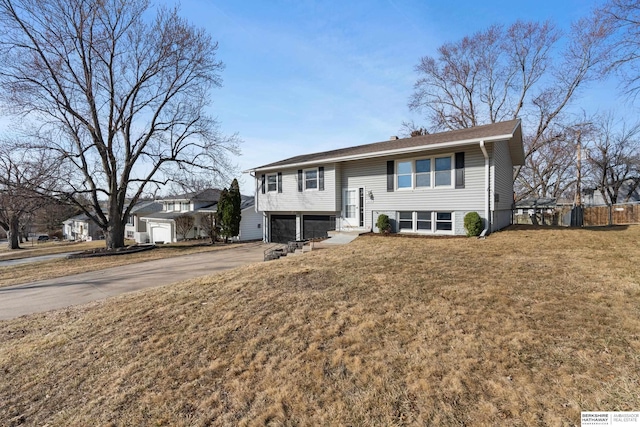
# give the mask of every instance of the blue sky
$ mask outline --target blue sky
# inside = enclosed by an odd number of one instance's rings
[[[363,1],[279,1],[181,0],[181,14],[197,26],[205,28],[219,44],[218,56],[225,64],[223,87],[213,91],[212,113],[221,123],[221,130],[226,133],[238,132],[243,142],[237,164],[243,170],[295,155],[379,141],[399,133],[402,121],[411,120],[421,122],[419,116],[409,111],[407,105],[416,77],[414,67],[422,56],[433,55],[440,45],[484,29],[494,23],[507,25],[517,20],[552,20],[562,29],[568,29],[571,21],[587,14],[594,2],[586,0],[526,1],[447,1],[389,0]],[[600,107],[614,104],[611,87],[601,85],[584,92],[582,99],[585,105]],[[240,180],[243,193],[253,194],[253,181],[245,173]]]

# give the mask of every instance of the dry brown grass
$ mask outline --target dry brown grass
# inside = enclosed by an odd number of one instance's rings
[[[40,280],[66,276],[74,274],[100,270],[107,268],[160,259],[228,248],[230,246],[222,243],[212,246],[196,242],[180,242],[175,244],[163,245],[153,250],[123,255],[74,259],[57,259],[5,267],[0,267],[0,288],[24,283],[28,283]],[[91,247],[86,247],[78,250],[91,249]],[[233,243],[234,247],[243,243]],[[104,247],[104,241],[99,247]]]
[[[69,242],[65,241],[59,242],[51,241],[40,243],[33,241],[22,243],[20,249],[12,250],[5,244],[0,245],[0,261],[17,259],[69,252],[81,251],[105,247],[105,241],[75,242]]]
[[[234,270],[213,277],[127,295],[85,306],[0,323],[0,425],[75,425],[306,425],[503,425],[507,426],[578,425],[580,410],[638,410],[640,406],[640,272],[640,227],[604,231],[519,229],[494,234],[487,240],[388,239],[373,236],[361,238],[347,246]]]

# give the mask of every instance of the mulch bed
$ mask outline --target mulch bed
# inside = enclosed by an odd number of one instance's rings
[[[75,254],[67,256],[68,259],[79,258],[86,258],[95,257],[110,256],[130,254],[150,250],[157,247],[154,245],[134,245],[115,249],[102,248],[89,250]]]

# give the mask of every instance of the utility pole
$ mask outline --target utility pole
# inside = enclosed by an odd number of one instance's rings
[[[576,146],[577,154],[577,176],[576,185],[575,206],[581,206],[581,131],[582,130],[578,129],[577,142],[577,148]]]

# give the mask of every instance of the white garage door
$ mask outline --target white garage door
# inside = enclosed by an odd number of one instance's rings
[[[171,228],[170,224],[160,224],[151,228],[151,237],[154,244],[158,242],[169,243],[171,242]]]

